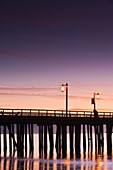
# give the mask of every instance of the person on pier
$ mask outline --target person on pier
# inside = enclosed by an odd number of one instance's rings
[[[94,113],[94,117],[98,117],[98,112],[95,108]]]

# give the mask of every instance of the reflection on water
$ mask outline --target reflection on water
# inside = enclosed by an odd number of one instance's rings
[[[0,159],[0,170],[77,170],[75,169],[84,170],[93,170],[97,169],[98,170],[102,170],[113,169],[113,162],[111,160],[103,161],[102,158],[98,157],[98,159],[94,161],[83,161],[77,160],[79,161],[73,160],[53,160],[31,159],[24,159],[8,158],[4,158]],[[102,160],[99,160],[100,159]]]

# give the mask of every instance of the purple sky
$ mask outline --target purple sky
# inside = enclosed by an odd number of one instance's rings
[[[111,0],[85,1],[82,0],[74,1],[43,1],[43,3],[26,1],[13,2],[0,2],[0,81],[0,86],[41,86],[45,87],[60,86],[60,84],[67,82],[70,84],[70,89],[75,85],[75,91],[70,91],[71,94],[84,93],[84,90],[87,95],[91,95],[95,89],[100,91],[113,96],[113,92],[112,88],[113,82],[113,4]],[[55,105],[58,109],[64,106]],[[0,88],[0,92],[6,92],[6,91]],[[73,107],[77,104],[73,102]],[[54,92],[58,94],[58,90]],[[54,106],[50,104],[52,109]],[[4,98],[4,105],[6,100]],[[81,107],[78,103],[78,107]],[[89,94],[87,91],[88,88]]]

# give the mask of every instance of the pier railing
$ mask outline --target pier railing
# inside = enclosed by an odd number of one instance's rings
[[[54,110],[38,109],[5,109],[1,108],[0,111],[0,116],[49,116],[60,117],[94,117],[94,112],[92,111],[68,111],[68,112],[67,116],[66,115],[66,111],[62,110]],[[98,117],[101,118],[113,118],[113,112],[98,112]]]

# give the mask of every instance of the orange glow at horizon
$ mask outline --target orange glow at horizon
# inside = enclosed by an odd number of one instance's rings
[[[65,110],[65,94],[61,92],[58,86],[54,87],[43,87],[23,86],[0,86],[0,107],[3,108],[25,108],[48,109]],[[87,89],[83,90],[74,88],[70,85],[69,88],[69,96],[68,94],[69,102],[69,107],[68,105],[69,110],[93,110],[93,105],[91,105],[91,98],[93,94],[93,90],[88,92],[84,91]],[[110,93],[100,92],[99,90],[101,89],[98,89],[99,93],[100,93],[99,99],[97,101],[96,99],[96,104],[97,110],[104,111],[113,111],[112,103],[113,101],[113,93],[109,94]]]

